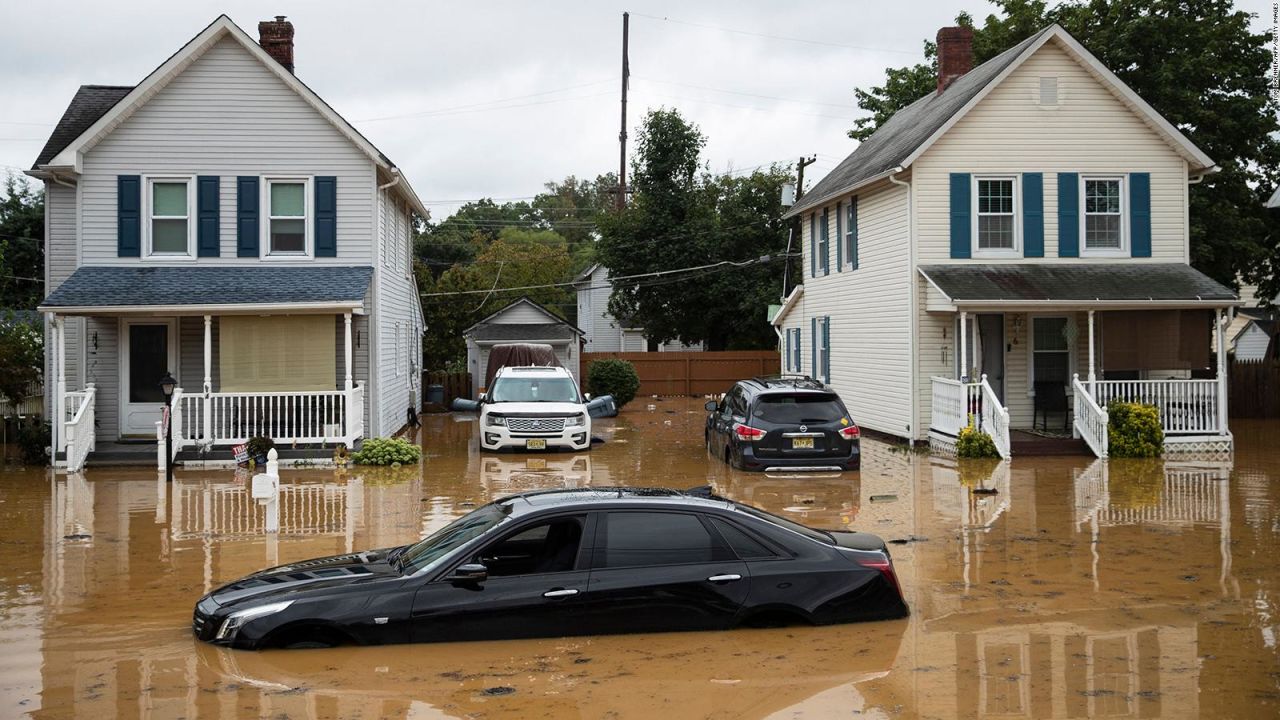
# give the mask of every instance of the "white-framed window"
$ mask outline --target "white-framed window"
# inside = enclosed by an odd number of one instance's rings
[[[816,351],[815,358],[816,366],[813,373],[815,378],[819,379],[824,383],[830,383],[829,370],[830,365],[829,358],[830,351],[829,342],[829,317],[821,316],[816,319],[816,336],[813,341]]]
[[[1128,255],[1128,241],[1125,217],[1125,189],[1124,177],[1119,175],[1106,176],[1082,175],[1080,179],[1081,219],[1081,255]]]
[[[1074,336],[1071,325],[1073,318],[1069,316],[1031,316],[1030,365],[1028,373],[1032,381],[1029,386],[1029,395],[1034,395],[1037,382],[1063,383],[1064,388],[1070,384],[1072,365],[1071,353]]]
[[[312,230],[311,179],[304,177],[266,177],[262,184],[264,197],[263,252],[265,256],[291,258],[311,256],[313,244]]]
[[[403,338],[403,325],[398,320],[395,324],[394,334],[395,352],[395,366],[394,370],[397,377],[403,375],[403,364],[405,357]]]
[[[973,201],[973,236],[975,240],[974,251],[975,257],[1020,255],[1017,189],[1018,184],[1016,176],[974,176],[972,193]]]
[[[195,180],[189,176],[165,177],[157,176],[146,178],[145,207],[145,257],[193,258],[196,232],[195,211]]]

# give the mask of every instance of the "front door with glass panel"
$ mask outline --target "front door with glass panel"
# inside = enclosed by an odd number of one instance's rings
[[[176,325],[175,321],[139,320],[125,320],[121,328],[121,415],[120,435],[155,438],[155,423],[162,419],[164,396],[159,383],[166,373],[178,374]]]
[[[968,316],[965,330],[966,336],[966,358],[958,360],[957,376],[969,376],[970,382],[978,382],[984,373],[997,396],[1003,403],[1004,395],[1005,355],[1007,349],[1004,339],[1004,314],[981,314]],[[960,330],[957,319],[956,332],[958,338]]]

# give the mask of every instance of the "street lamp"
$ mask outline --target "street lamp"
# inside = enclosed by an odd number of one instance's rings
[[[158,382],[164,396],[165,410],[165,461],[166,481],[171,482],[173,478],[172,455],[172,418],[171,401],[177,382],[167,370],[165,376]]]

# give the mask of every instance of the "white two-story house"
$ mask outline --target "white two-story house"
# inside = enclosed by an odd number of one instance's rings
[[[577,297],[577,310],[578,326],[583,334],[584,352],[592,353],[613,352],[646,352],[650,350],[650,343],[643,328],[633,327],[634,323],[624,322],[616,318],[610,313],[608,305],[613,289],[608,269],[598,263],[593,263],[575,278],[574,285]],[[685,344],[677,340],[655,344],[655,350],[665,352],[688,351],[700,351],[704,349],[702,343]]]
[[[45,181],[48,296],[39,307],[48,320],[46,372],[57,460],[76,470],[96,445],[156,437],[166,400],[160,382],[169,373],[177,382],[172,397],[173,450],[234,445],[259,434],[291,447],[352,445],[365,436],[389,436],[405,425],[408,410],[418,407],[422,314],[411,266],[412,215],[427,212],[398,168],[293,73],[293,25],[282,17],[260,23],[258,42],[223,15],[178,49],[135,86],[81,86],[28,174]]]
[[[1077,434],[1099,455],[1107,455],[1107,403],[1118,398],[1158,405],[1167,438],[1165,450],[1229,451],[1224,357],[1210,356],[1236,294],[1189,266],[1189,187],[1217,169],[1211,159],[1132,91],[1065,30],[1052,25],[978,67],[972,67],[972,30],[946,27],[938,34],[939,88],[894,115],[789,210],[802,226],[805,284],[790,294],[774,321],[781,338],[783,370],[818,376],[838,389],[859,425],[888,434],[947,446],[970,418],[993,435],[1002,454],[1009,457],[1011,428]]]

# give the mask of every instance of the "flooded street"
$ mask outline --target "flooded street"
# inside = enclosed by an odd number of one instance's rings
[[[0,717],[75,718],[189,717],[462,718],[973,718],[1275,718],[1280,706],[1280,422],[1236,421],[1234,461],[1095,461],[1089,457],[1017,458],[1011,463],[956,462],[863,439],[863,471],[819,478],[783,478],[732,471],[706,457],[702,441],[702,399],[639,400],[617,419],[598,422],[594,432],[606,441],[585,454],[480,455],[472,415],[425,416],[421,433],[425,459],[419,469],[282,470],[281,533],[267,536],[244,470],[179,470],[171,486],[152,470],[99,467],[70,478],[33,469],[0,472]],[[189,631],[193,602],[211,587],[264,567],[323,555],[409,543],[497,496],[536,488],[626,484],[686,487],[711,483],[720,493],[818,527],[863,529],[887,538],[913,615],[905,620],[828,627],[263,652],[232,651],[198,643]]]

